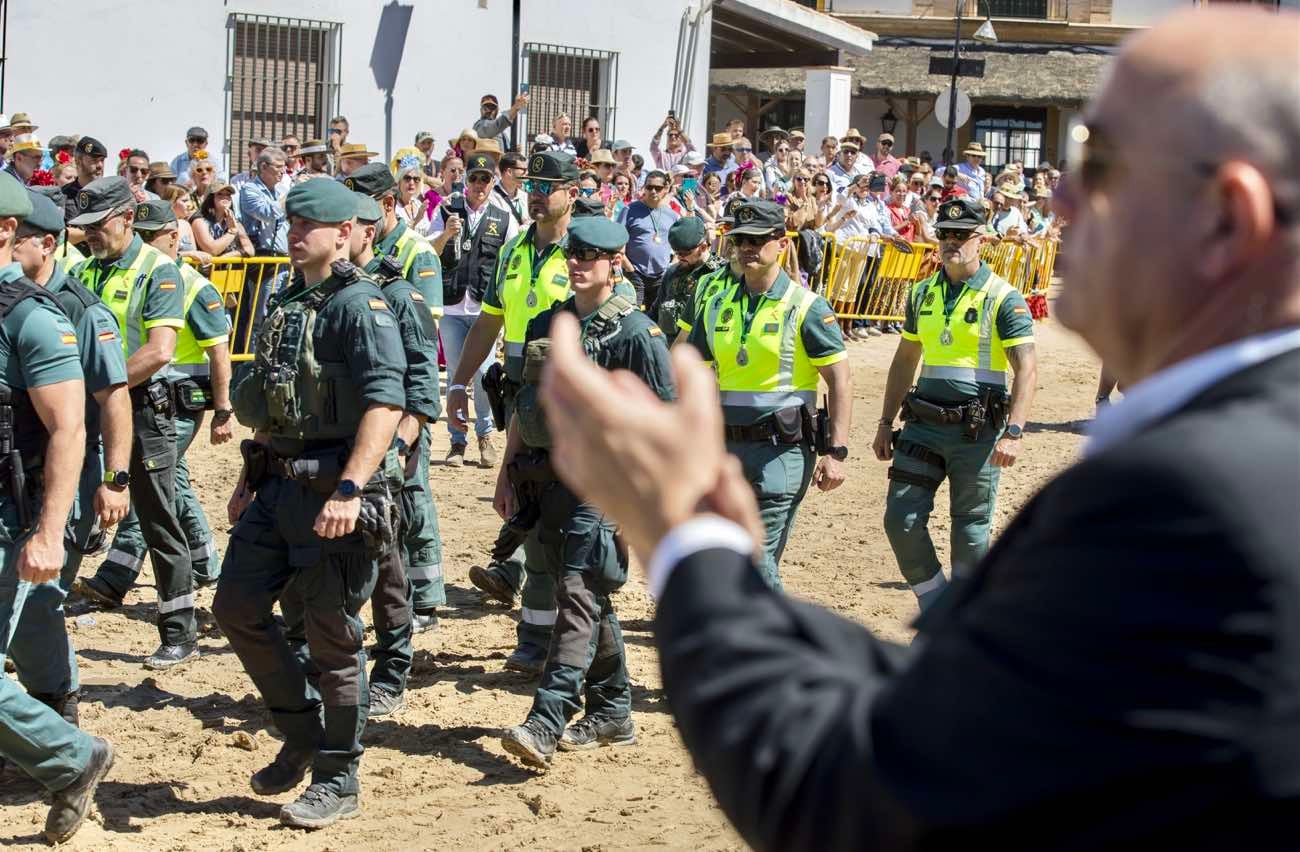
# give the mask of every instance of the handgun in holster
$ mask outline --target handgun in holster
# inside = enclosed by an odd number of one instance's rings
[[[823,395],[823,406],[815,411],[803,406],[802,410],[804,419],[804,434],[808,440],[811,447],[818,456],[830,455],[832,445],[831,441],[829,403],[827,397]]]
[[[503,365],[499,362],[493,362],[486,371],[482,379],[482,384],[488,399],[495,428],[503,433],[507,428],[505,408],[505,395],[507,379]]]
[[[246,439],[241,442],[240,451],[244,461],[245,479],[245,488],[251,492],[256,492],[262,483],[268,479],[270,474],[269,464],[270,458],[270,451],[267,446],[250,439]]]

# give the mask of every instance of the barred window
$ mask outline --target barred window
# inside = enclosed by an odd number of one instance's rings
[[[524,43],[523,48],[524,67],[522,75],[529,85],[530,104],[527,111],[526,137],[530,140],[539,133],[549,133],[553,120],[562,113],[569,116],[573,124],[573,136],[579,136],[582,121],[589,116],[596,116],[601,122],[603,138],[614,140],[618,78],[618,53],[539,43]]]
[[[1044,155],[1046,110],[1038,108],[1020,108],[977,105],[974,110],[972,138],[982,144],[986,151],[985,169],[995,175],[1014,159],[1021,159],[1031,175]]]
[[[228,18],[226,129],[226,152],[231,176],[248,168],[247,144],[251,139],[266,138],[277,145],[285,135],[296,135],[302,143],[311,138],[325,138],[326,123],[338,112],[342,23],[263,15],[231,14]]]

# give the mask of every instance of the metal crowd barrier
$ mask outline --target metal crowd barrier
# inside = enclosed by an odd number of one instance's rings
[[[981,245],[981,258],[1000,276],[1016,287],[1025,296],[1045,294],[1051,282],[1056,256],[1059,249],[1059,241],[1052,239],[1031,240],[1023,243],[1011,240],[990,240]]]
[[[822,269],[818,275],[813,276],[814,289],[826,298],[840,319],[900,322],[904,319],[904,308],[908,292],[914,283],[932,273],[933,265],[926,260],[936,246],[928,243],[909,243],[910,251],[902,250],[894,243],[874,235],[837,240],[828,234]]]
[[[186,262],[202,271],[212,282],[222,297],[232,327],[230,347],[232,362],[252,361],[255,327],[265,309],[266,297],[271,294],[282,280],[287,280],[290,269],[288,257],[214,257],[209,267],[204,268],[187,257]]]

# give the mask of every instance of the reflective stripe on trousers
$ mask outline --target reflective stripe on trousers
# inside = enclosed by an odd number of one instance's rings
[[[165,614],[186,609],[193,609],[195,605],[194,595],[191,593],[180,596],[169,601],[164,601],[159,598],[157,606],[159,614]]]
[[[557,616],[557,609],[544,610],[532,609],[525,607],[521,607],[521,614],[522,620],[527,623],[542,626],[554,626]]]

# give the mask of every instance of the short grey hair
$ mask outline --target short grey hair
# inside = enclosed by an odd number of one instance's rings
[[[260,153],[256,159],[256,167],[259,169],[266,166],[285,161],[286,157],[285,153],[278,147],[267,147]]]

